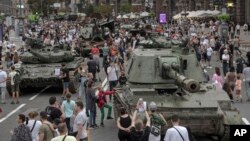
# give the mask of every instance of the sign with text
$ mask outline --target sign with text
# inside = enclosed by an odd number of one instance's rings
[[[235,141],[239,140],[240,141],[246,141],[250,139],[250,125],[230,125],[230,141]]]

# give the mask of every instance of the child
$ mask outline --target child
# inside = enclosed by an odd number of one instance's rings
[[[119,82],[120,86],[122,86],[126,85],[127,79],[124,72],[121,72],[121,76],[119,78]]]
[[[242,103],[241,89],[242,81],[240,75],[237,75],[237,79],[235,83],[236,89],[236,96],[238,102],[239,98]]]

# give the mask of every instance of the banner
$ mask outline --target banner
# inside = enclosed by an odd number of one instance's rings
[[[159,16],[159,23],[162,24],[166,24],[167,22],[167,17],[166,13],[160,13]]]

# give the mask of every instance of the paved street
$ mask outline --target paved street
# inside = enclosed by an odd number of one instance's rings
[[[2,115],[0,115],[0,130],[1,128],[0,137],[0,141],[6,141],[10,140],[10,130],[11,130],[17,125],[15,120],[17,115],[21,113],[27,114],[28,112],[33,111],[37,111],[39,112],[45,109],[46,106],[49,105],[48,100],[50,96],[56,96],[59,100],[61,95],[61,94],[57,92],[54,90],[49,89],[41,93],[41,90],[32,90],[31,92],[21,96],[21,104],[16,105],[18,104],[12,105],[10,104],[11,100],[7,95],[7,104],[2,104],[0,105],[3,109],[4,111]],[[109,120],[111,121],[105,121],[105,128],[101,127],[98,129],[91,130],[91,135],[90,140],[93,141],[99,141],[100,139],[103,141],[116,141],[117,139],[117,128],[114,120]],[[240,111],[243,117],[247,118],[245,119],[250,119],[250,113],[249,109],[250,105],[250,102],[243,101],[245,102],[241,103],[236,103],[234,104]],[[212,64],[213,68],[208,70],[209,73],[212,74],[214,70],[214,66],[220,66],[220,64],[214,60],[213,60]],[[20,39],[15,38],[11,38],[12,40],[16,42],[16,44],[21,44]],[[97,122],[98,123],[100,123],[100,113],[98,109]],[[246,97],[244,94],[244,89],[243,91],[243,98],[245,101]],[[101,74],[102,80],[104,80],[104,75],[103,73]],[[209,139],[199,139],[202,141],[206,141]],[[76,99],[76,95],[74,95],[72,99]],[[246,39],[250,36],[244,36],[245,40]]]

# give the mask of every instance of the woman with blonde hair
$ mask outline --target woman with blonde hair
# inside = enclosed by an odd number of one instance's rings
[[[39,141],[39,130],[41,125],[42,125],[41,121],[37,120],[36,118],[38,115],[38,113],[34,111],[32,113],[31,111],[28,115],[29,118],[28,119],[26,122],[26,124],[29,128],[32,136],[32,141]]]

